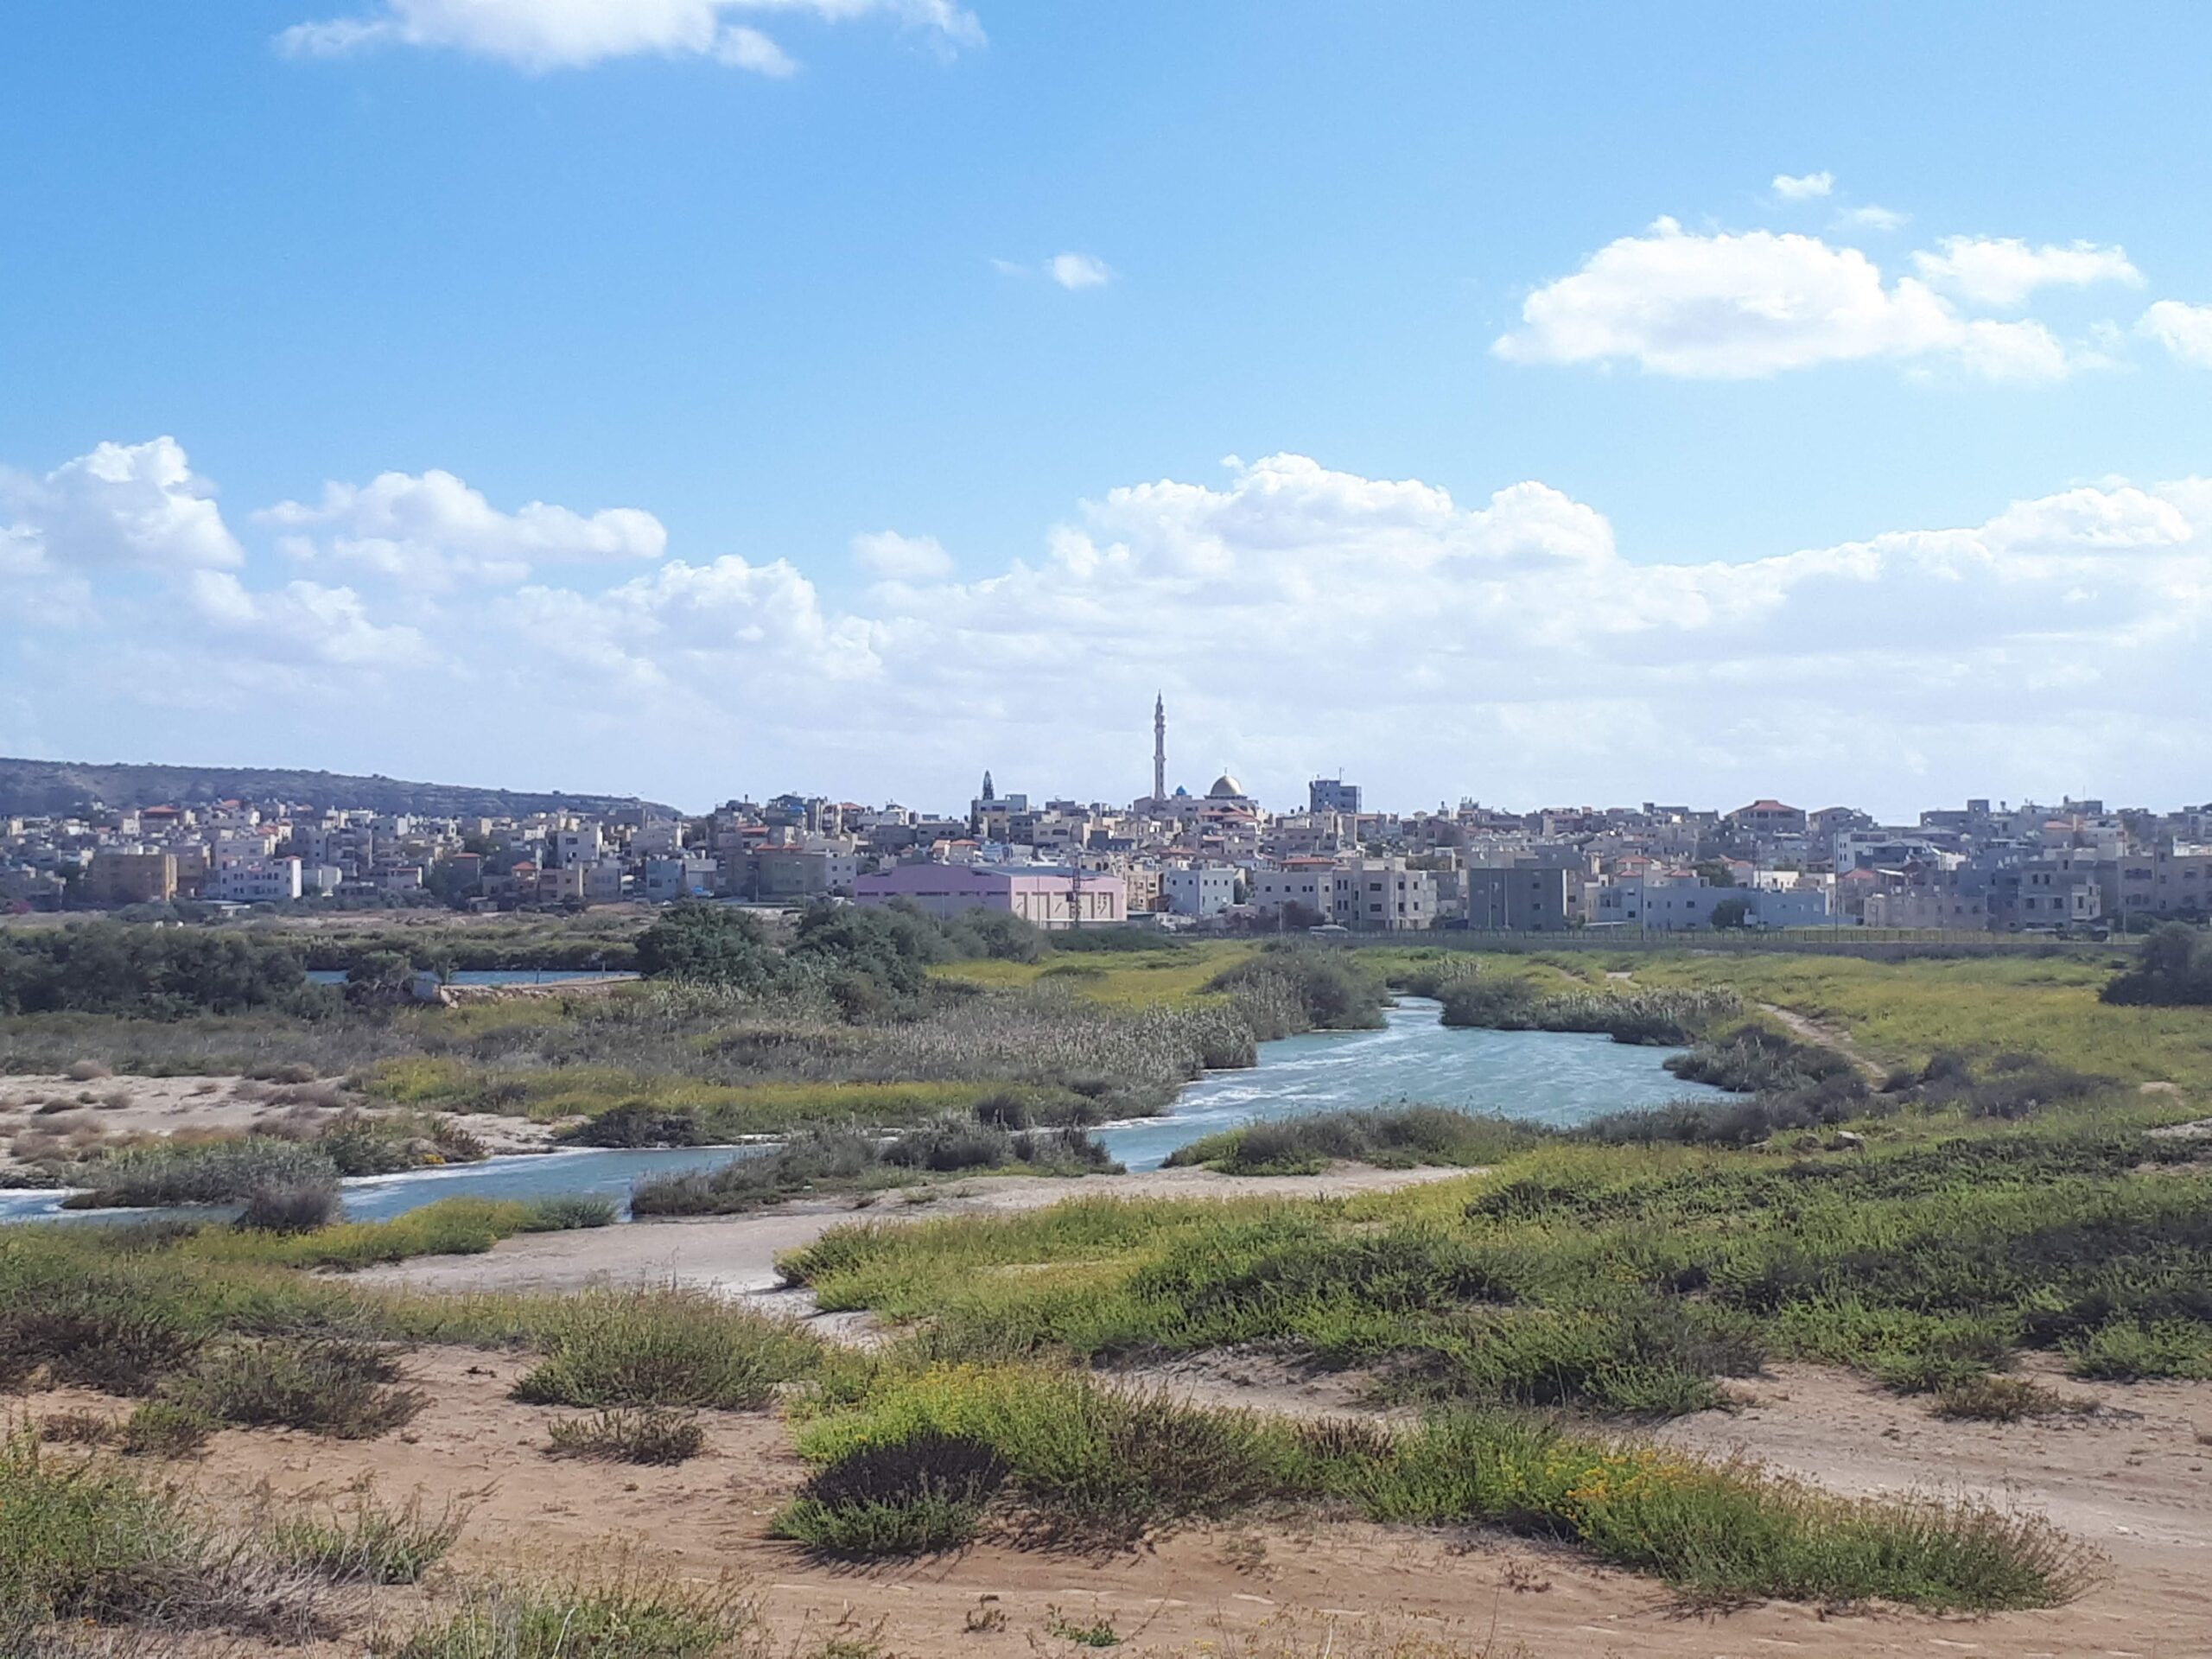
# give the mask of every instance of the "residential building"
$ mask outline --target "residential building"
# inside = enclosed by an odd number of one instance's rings
[[[1202,919],[1218,915],[1235,903],[1238,872],[1233,868],[1202,865],[1164,869],[1160,872],[1160,890],[1166,908],[1173,913]]]
[[[1049,931],[1118,923],[1127,919],[1127,892],[1119,875],[1034,865],[962,865],[933,863],[908,864],[856,878],[855,900],[862,906],[880,906],[902,899],[934,916],[950,917],[980,908],[1012,913]]]

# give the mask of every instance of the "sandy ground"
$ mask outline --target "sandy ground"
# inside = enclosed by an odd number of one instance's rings
[[[0,1079],[0,1169],[22,1166],[22,1160],[6,1148],[19,1135],[51,1135],[81,1144],[191,1134],[248,1133],[296,1114],[303,1120],[334,1116],[339,1108],[306,1103],[302,1096],[315,1090],[323,1098],[335,1097],[331,1084],[276,1085],[234,1076],[156,1077],[113,1076],[80,1082],[57,1075],[11,1075]],[[492,1114],[445,1114],[448,1120],[481,1141],[494,1155],[550,1150],[558,1125]]]
[[[657,1221],[587,1231],[521,1236],[504,1241],[483,1255],[418,1258],[353,1275],[358,1281],[440,1291],[524,1290],[565,1291],[597,1284],[677,1283],[779,1304],[804,1314],[810,1306],[803,1293],[783,1290],[773,1264],[778,1255],[810,1243],[832,1227],[856,1221],[899,1223],[965,1215],[1014,1213],[1075,1198],[1319,1198],[1382,1191],[1474,1173],[1457,1169],[1388,1170],[1345,1164],[1313,1177],[1233,1177],[1192,1167],[1077,1178],[987,1177],[879,1194],[864,1206],[849,1199],[790,1204],[745,1217]]]
[[[1975,1619],[1877,1610],[1845,1613],[1776,1602],[1709,1616],[1685,1613],[1651,1580],[1586,1565],[1570,1552],[1487,1534],[1390,1529],[1349,1520],[1265,1520],[1187,1529],[1125,1551],[1082,1554],[983,1544],[953,1558],[863,1568],[823,1563],[766,1536],[768,1516],[804,1475],[773,1414],[709,1414],[711,1454],[673,1469],[641,1469],[553,1461],[542,1454],[547,1423],[564,1412],[516,1405],[505,1396],[526,1361],[449,1348],[412,1355],[408,1368],[432,1402],[407,1430],[374,1443],[330,1442],[287,1432],[226,1432],[186,1477],[219,1505],[243,1513],[264,1481],[277,1494],[336,1494],[358,1476],[372,1475],[383,1494],[465,1501],[472,1510],[452,1570],[508,1578],[639,1568],[706,1582],[732,1576],[759,1599],[779,1655],[819,1654],[829,1638],[875,1636],[887,1659],[1078,1653],[1054,1627],[1109,1621],[1130,1655],[1318,1656],[1363,1659],[1411,1638],[1503,1659],[1739,1659],[1799,1653],[1848,1659],[1985,1656],[1991,1659],[2200,1659],[2212,1651],[2205,1482],[2181,1484],[2176,1434],[2192,1413],[2212,1414],[2212,1387],[2127,1394],[2143,1418],[2043,1430],[1957,1430],[1913,1419],[1910,1406],[1878,1407],[1846,1380],[1796,1370],[1777,1377],[1752,1409],[1714,1423],[1694,1420],[1677,1433],[1700,1444],[1751,1438],[1778,1457],[1864,1471],[1869,1486],[1911,1485],[1936,1459],[2005,1463],[2025,1503],[2097,1473],[2141,1531],[2111,1535],[2115,1571],[2069,1608]],[[36,1409],[123,1410],[99,1395],[40,1395]],[[387,1614],[404,1618],[420,1605],[413,1592],[391,1592]],[[2148,1444],[2144,1476],[2126,1465],[2138,1444]]]

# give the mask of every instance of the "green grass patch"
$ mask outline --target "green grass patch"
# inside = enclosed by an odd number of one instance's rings
[[[1121,1171],[1099,1142],[1081,1128],[1007,1130],[970,1117],[949,1117],[886,1138],[857,1128],[811,1128],[795,1132],[781,1146],[707,1169],[646,1178],[632,1188],[632,1211],[640,1217],[736,1213],[792,1198],[815,1194],[878,1191],[961,1175],[994,1173],[1074,1176]]]
[[[345,1338],[268,1338],[212,1344],[192,1368],[164,1386],[164,1397],[171,1403],[213,1421],[246,1427],[283,1427],[346,1440],[374,1439],[406,1424],[429,1401],[420,1390],[391,1387],[400,1375],[397,1359],[383,1347]]]
[[[2047,1524],[1966,1502],[1840,1500],[1744,1464],[1715,1464],[1649,1446],[1578,1433],[1533,1418],[1501,1413],[1455,1413],[1402,1433],[1370,1423],[1290,1422],[1115,1391],[1081,1374],[1025,1367],[953,1366],[879,1372],[804,1426],[799,1448],[819,1469],[815,1483],[778,1521],[785,1530],[809,1538],[842,1521],[840,1547],[888,1554],[912,1550],[893,1518],[956,1493],[976,1510],[995,1500],[1011,1523],[1076,1539],[1125,1539],[1161,1525],[1284,1503],[1352,1502],[1378,1520],[1433,1525],[1477,1522],[1573,1542],[1598,1560],[1656,1575],[1701,1603],[1773,1597],[1836,1604],[1881,1598],[1948,1611],[2051,1606],[2076,1595],[2089,1576],[2084,1553]],[[953,1484],[950,1470],[982,1471],[965,1488]]]
[[[1471,1167],[1496,1163],[1540,1144],[1547,1133],[1539,1128],[1500,1117],[1478,1116],[1440,1106],[1354,1109],[1250,1123],[1188,1143],[1167,1157],[1167,1167],[1201,1166],[1237,1175],[1294,1175],[1316,1173],[1333,1161],[1349,1161],[1389,1168]]]
[[[557,1301],[539,1338],[544,1358],[516,1384],[515,1397],[527,1403],[585,1407],[753,1408],[766,1403],[782,1383],[813,1373],[821,1361],[820,1344],[785,1319],[734,1307],[704,1292],[671,1288],[645,1293],[588,1292]]]
[[[343,1501],[264,1514],[257,1527],[257,1545],[273,1560],[332,1583],[387,1586],[416,1584],[456,1543],[467,1519],[467,1507],[449,1503],[434,1515],[427,1510],[419,1491],[400,1505],[386,1503],[366,1480],[354,1484]]]

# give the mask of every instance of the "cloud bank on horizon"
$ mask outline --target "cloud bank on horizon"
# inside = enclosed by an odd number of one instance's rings
[[[451,474],[388,474],[229,518],[179,442],[165,435],[0,477],[0,634],[20,668],[0,699],[0,751],[110,758],[124,731],[149,755],[224,753],[234,760],[416,766],[498,781],[527,772],[704,804],[733,793],[798,787],[942,805],[982,766],[1037,792],[1125,798],[1141,790],[1151,695],[1166,689],[1179,769],[1198,781],[1232,763],[1272,799],[1295,799],[1305,777],[1344,765],[1380,798],[1408,807],[1464,791],[1515,804],[1783,793],[1902,807],[1900,779],[1935,798],[2095,787],[2110,795],[2194,772],[2212,701],[2200,658],[2212,603],[2212,477],[2072,485],[1960,527],[1910,529],[1740,562],[1654,563],[1625,556],[1602,511],[1535,480],[1508,484],[1473,505],[1421,480],[1368,478],[1290,454],[1229,465],[1219,480],[1128,483],[1077,505],[1027,557],[963,563],[925,533],[863,531],[850,551],[867,582],[841,603],[791,560],[679,548],[642,508],[499,507]],[[384,749],[355,748],[361,709],[388,710]]]

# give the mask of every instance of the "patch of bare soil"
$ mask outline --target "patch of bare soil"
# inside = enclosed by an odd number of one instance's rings
[[[0,1170],[25,1166],[18,1141],[35,1151],[50,1137],[76,1147],[181,1136],[216,1136],[253,1133],[284,1122],[296,1131],[353,1106],[375,1113],[379,1109],[328,1082],[278,1086],[238,1076],[151,1077],[118,1075],[78,1081],[62,1076],[16,1075],[0,1082]],[[475,1137],[494,1155],[550,1150],[559,1125],[490,1114],[448,1114],[448,1119]]]
[[[862,1567],[825,1562],[766,1536],[768,1518],[804,1476],[784,1425],[772,1414],[708,1414],[709,1454],[674,1468],[647,1468],[556,1461],[543,1455],[547,1425],[563,1411],[517,1405],[506,1395],[526,1361],[454,1348],[416,1353],[409,1368],[432,1402],[405,1432],[375,1442],[332,1442],[289,1432],[225,1432],[186,1476],[213,1504],[243,1515],[264,1481],[278,1494],[336,1493],[363,1474],[394,1499],[419,1488],[434,1505],[451,1497],[474,1506],[449,1570],[504,1578],[635,1571],[709,1583],[734,1575],[759,1597],[778,1657],[820,1655],[831,1639],[875,1640],[886,1659],[1026,1659],[1082,1652],[1062,1631],[1108,1623],[1129,1656],[1216,1654],[1234,1659],[1333,1654],[1376,1659],[1400,1645],[1440,1642],[1501,1659],[1738,1659],[1796,1653],[1847,1659],[1972,1656],[2017,1659],[2131,1655],[2178,1659],[2212,1652],[2212,1618],[2201,1555],[2195,1577],[2183,1569],[2190,1543],[2171,1539],[2165,1566],[2125,1555],[2113,1580],[2069,1608],[1978,1619],[1942,1618],[1886,1609],[1844,1614],[1780,1603],[1691,1617],[1652,1580],[1591,1566],[1569,1551],[1481,1532],[1391,1529],[1356,1521],[1275,1519],[1189,1529],[1106,1555],[1019,1549],[993,1541],[945,1559]],[[1827,1378],[1792,1374],[1772,1385],[1778,1398],[1717,1426],[1755,1432],[1855,1404]],[[2109,1487],[2126,1488],[2119,1426],[2092,1423],[2079,1433],[2107,1449]],[[423,1592],[378,1592],[394,1625],[421,1615]],[[122,1409],[93,1395],[40,1395],[38,1409]],[[358,1639],[322,1648],[316,1656],[360,1652]],[[428,1589],[433,1605],[449,1593],[442,1574]]]

